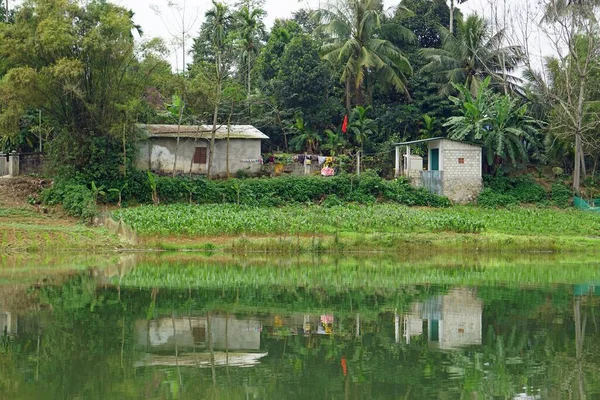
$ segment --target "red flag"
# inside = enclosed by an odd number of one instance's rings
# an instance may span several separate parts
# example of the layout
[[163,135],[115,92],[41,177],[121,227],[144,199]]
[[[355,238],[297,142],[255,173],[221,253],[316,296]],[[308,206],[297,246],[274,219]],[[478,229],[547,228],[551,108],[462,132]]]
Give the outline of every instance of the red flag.
[[348,115],[346,115],[344,119],[344,121],[342,127],[342,131],[344,134],[347,133],[348,123]]

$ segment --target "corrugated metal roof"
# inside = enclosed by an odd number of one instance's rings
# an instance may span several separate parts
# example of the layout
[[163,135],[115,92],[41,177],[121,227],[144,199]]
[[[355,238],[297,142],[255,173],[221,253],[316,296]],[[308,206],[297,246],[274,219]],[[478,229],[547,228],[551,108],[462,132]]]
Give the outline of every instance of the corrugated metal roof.
[[398,143],[395,143],[394,146],[403,146],[415,144],[423,143],[440,140],[446,140],[465,144],[478,147],[482,147],[481,145],[475,144],[468,142],[457,140],[452,139],[445,137],[434,137],[436,138],[432,138],[417,140]]
[[[206,125],[183,125],[178,127],[178,125],[140,125],[137,126],[146,132],[150,138],[169,137],[210,138],[212,131],[212,126]],[[217,139],[225,139],[229,136],[230,140],[231,139],[257,139],[266,140],[270,138],[253,126],[249,125],[233,125],[229,126],[229,135],[227,125],[217,126],[215,137]]]

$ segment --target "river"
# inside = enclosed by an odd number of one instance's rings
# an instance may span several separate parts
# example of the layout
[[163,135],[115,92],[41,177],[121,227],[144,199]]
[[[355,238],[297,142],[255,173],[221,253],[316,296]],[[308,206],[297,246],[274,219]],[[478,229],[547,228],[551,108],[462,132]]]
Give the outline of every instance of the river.
[[410,254],[395,256],[372,255],[357,257],[269,257],[258,255],[164,254],[141,255],[84,255],[0,256],[0,399],[519,399],[600,399],[600,263],[595,255],[444,255]]

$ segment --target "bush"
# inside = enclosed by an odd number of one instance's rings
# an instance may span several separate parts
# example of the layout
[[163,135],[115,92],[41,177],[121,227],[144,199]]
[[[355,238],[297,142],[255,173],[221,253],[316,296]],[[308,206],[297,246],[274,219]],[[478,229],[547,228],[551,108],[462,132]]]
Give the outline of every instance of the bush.
[[[363,204],[370,204],[389,201],[401,204],[417,206],[448,207],[450,203],[449,199],[432,194],[424,189],[413,188],[404,178],[391,181],[382,179],[374,173],[366,171],[361,177],[345,174],[328,178],[318,176],[262,178],[218,180],[209,180],[205,178],[169,177],[157,177],[156,182],[157,191],[161,204],[186,203],[191,202],[199,204],[235,204],[253,206],[280,206],[288,204],[298,204],[345,203],[351,202]],[[129,174],[122,193],[124,203],[136,199],[139,203],[152,204],[152,191],[146,174],[136,171]],[[67,194],[73,189],[67,190],[67,186],[74,184],[82,188],[85,184],[69,182],[59,180],[43,199],[46,203],[55,204],[64,202]],[[110,192],[109,202],[116,203],[118,196]],[[103,185],[107,190],[113,187]]]
[[50,205],[62,204],[65,211],[72,216],[79,217],[84,220],[88,220],[94,217],[97,213],[97,206],[92,191],[85,185],[69,182],[58,182],[50,188],[43,191],[41,197],[43,202]]
[[572,198],[572,190],[562,182],[555,182],[552,186],[552,191],[551,196],[553,204],[558,207],[565,208],[569,206]]
[[492,208],[500,207],[504,207],[519,204],[519,200],[514,196],[510,194],[506,194],[500,193],[488,188],[487,188],[482,191],[476,203],[480,206]]
[[524,203],[533,204],[546,204],[549,196],[545,188],[536,182],[531,176],[511,177],[502,176],[498,177],[486,176],[484,179],[484,190],[479,197],[478,204],[487,207],[493,207],[513,205]]

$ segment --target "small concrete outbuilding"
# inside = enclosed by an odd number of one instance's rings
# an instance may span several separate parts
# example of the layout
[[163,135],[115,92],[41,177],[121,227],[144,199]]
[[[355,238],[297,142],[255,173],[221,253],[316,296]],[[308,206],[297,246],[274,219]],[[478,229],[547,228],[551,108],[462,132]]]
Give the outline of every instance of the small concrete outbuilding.
[[[480,193],[483,187],[482,176],[482,165],[483,155],[481,146],[466,143],[445,138],[433,138],[394,144],[396,148],[395,170],[396,176],[406,176],[411,180],[412,184],[418,187],[423,187],[436,194],[445,196],[456,203],[466,203],[474,201]],[[426,143],[428,147],[427,154],[427,168],[425,168],[422,156],[411,155],[411,146]],[[404,162],[400,163],[404,152]]]
[[[137,167],[142,170],[149,170],[159,173],[173,173],[173,168],[177,174],[194,174],[198,175],[207,174],[208,170],[209,150],[212,131],[212,126],[143,125],[138,125],[146,137],[138,142],[139,155],[137,161]],[[261,150],[263,140],[270,139],[266,135],[251,125],[224,125],[217,128],[215,135],[215,145],[211,171],[211,175],[218,176],[226,176],[228,167],[231,174],[241,171],[250,174],[260,173],[263,162]],[[175,154],[177,154],[177,161],[175,166]]]

